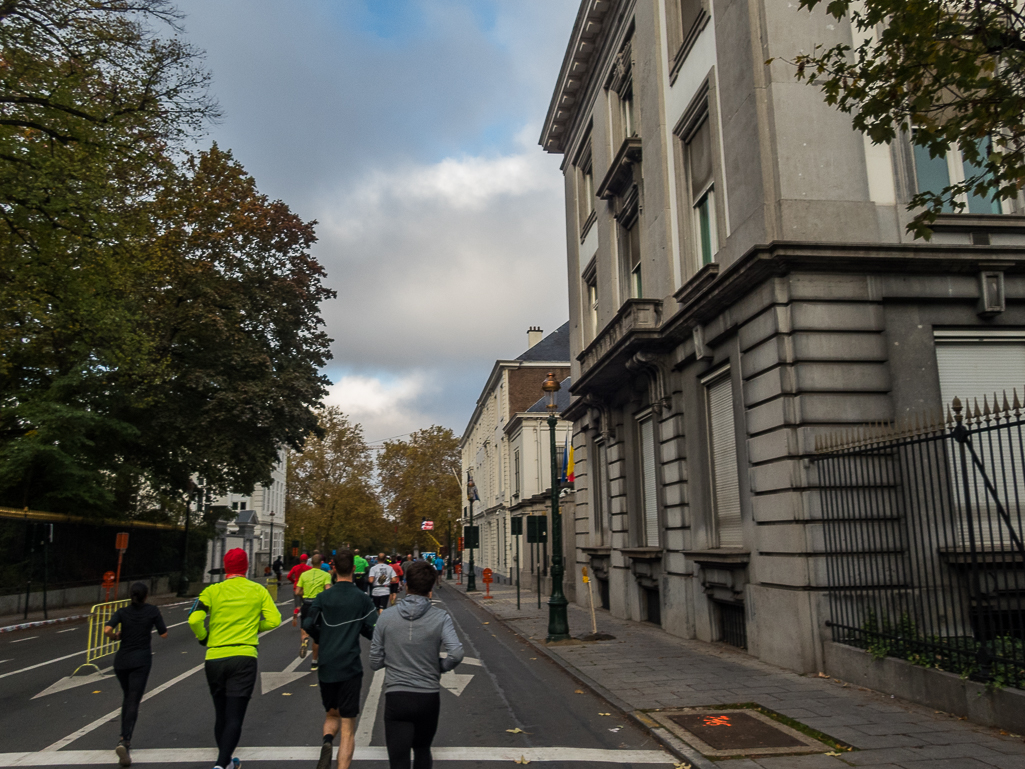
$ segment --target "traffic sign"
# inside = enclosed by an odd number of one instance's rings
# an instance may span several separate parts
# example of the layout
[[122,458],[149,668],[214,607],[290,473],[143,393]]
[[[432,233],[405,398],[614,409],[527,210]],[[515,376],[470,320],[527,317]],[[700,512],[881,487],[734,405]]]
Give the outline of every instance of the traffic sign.
[[127,549],[128,545],[129,533],[127,532],[121,532],[116,535],[116,549],[123,552]]
[[113,585],[116,579],[116,575],[114,571],[106,571],[103,576],[103,584],[105,587],[109,587]]
[[492,570],[489,568],[484,568],[482,575],[482,582],[488,584],[493,582]]
[[531,544],[540,543],[547,543],[548,539],[548,518],[545,515],[527,516],[527,542]]
[[517,516],[510,519],[511,527],[511,535],[515,536],[522,535],[523,531],[523,519],[521,516]]
[[468,549],[479,549],[479,526],[474,525],[472,526],[464,526],[464,535],[465,547]]
[[423,520],[421,525],[421,529],[425,531],[432,531],[434,528],[434,522],[430,520]]

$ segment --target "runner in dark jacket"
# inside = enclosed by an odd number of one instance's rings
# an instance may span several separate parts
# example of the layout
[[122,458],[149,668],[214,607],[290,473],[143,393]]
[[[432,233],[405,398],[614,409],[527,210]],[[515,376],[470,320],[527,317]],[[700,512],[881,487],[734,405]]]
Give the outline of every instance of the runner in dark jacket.
[[103,632],[107,637],[122,641],[114,659],[114,671],[123,692],[123,699],[121,711],[121,737],[115,751],[121,766],[131,766],[130,745],[142,698],[152,665],[151,632],[155,628],[162,638],[166,638],[168,631],[158,608],[146,603],[148,588],[145,583],[137,582],[130,587],[131,604],[116,611],[107,622]]
[[354,555],[350,550],[342,550],[335,556],[333,573],[337,581],[331,589],[320,592],[313,600],[302,627],[319,646],[318,676],[322,701],[326,714],[321,755],[316,769],[329,769],[334,737],[341,732],[338,756],[338,769],[349,769],[355,746],[355,733],[363,673],[360,655],[360,635],[371,640],[378,613],[372,600],[353,583]]

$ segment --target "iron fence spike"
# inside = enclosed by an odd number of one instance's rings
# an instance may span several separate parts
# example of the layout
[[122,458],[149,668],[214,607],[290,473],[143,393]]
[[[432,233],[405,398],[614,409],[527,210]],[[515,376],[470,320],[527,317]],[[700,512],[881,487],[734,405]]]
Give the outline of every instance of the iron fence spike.
[[1006,393],[1006,389],[1004,389],[1002,395],[1003,393],[1003,404],[1002,409],[1005,415],[1008,415],[1010,412],[1010,405]]
[[948,417],[947,421],[949,425],[953,420],[960,424],[962,421],[962,417],[961,413],[962,409],[962,404],[958,396],[953,397],[952,405],[954,414],[952,421],[950,412],[952,407],[949,404],[947,409]]
[[1021,403],[1020,403],[1016,388],[1012,388],[1013,400],[1013,407],[1015,415],[1018,416],[1021,408]]
[[[977,399],[977,397],[973,397],[973,404],[974,406],[973,413],[971,416],[974,421],[978,422],[981,418],[981,411]],[[985,401],[985,395],[984,397],[984,403]]]

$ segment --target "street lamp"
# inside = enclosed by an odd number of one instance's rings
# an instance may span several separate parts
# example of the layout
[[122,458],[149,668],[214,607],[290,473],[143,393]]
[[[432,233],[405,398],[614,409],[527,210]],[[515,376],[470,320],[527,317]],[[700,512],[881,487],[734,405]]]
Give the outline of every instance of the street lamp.
[[558,500],[559,491],[558,478],[558,463],[556,451],[556,427],[558,422],[556,397],[561,388],[553,373],[549,372],[542,386],[547,400],[546,407],[548,411],[547,421],[550,433],[551,478],[552,540],[552,590],[549,602],[549,620],[547,641],[556,641],[569,639],[567,600],[563,591],[564,567],[561,516]]
[[468,470],[467,475],[467,497],[469,505],[469,525],[467,529],[466,544],[470,545],[469,549],[470,557],[468,574],[466,592],[476,592],[475,577],[474,554],[473,544],[475,544],[474,539],[473,504],[479,497],[473,480]]
[[270,511],[270,536],[269,557],[268,562],[273,568],[274,556],[274,523],[275,511]]

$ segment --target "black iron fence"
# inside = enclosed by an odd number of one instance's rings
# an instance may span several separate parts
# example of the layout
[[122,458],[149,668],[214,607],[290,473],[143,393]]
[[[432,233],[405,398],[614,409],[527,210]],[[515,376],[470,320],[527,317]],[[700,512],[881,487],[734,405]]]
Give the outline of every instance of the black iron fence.
[[1025,505],[1025,413],[1016,393],[1009,404],[1007,397],[963,407],[956,398],[947,414],[894,426],[873,426],[818,440],[816,464],[821,487],[832,640],[862,648],[878,657],[891,656],[1003,686],[1025,687],[1025,553],[1022,509]]

